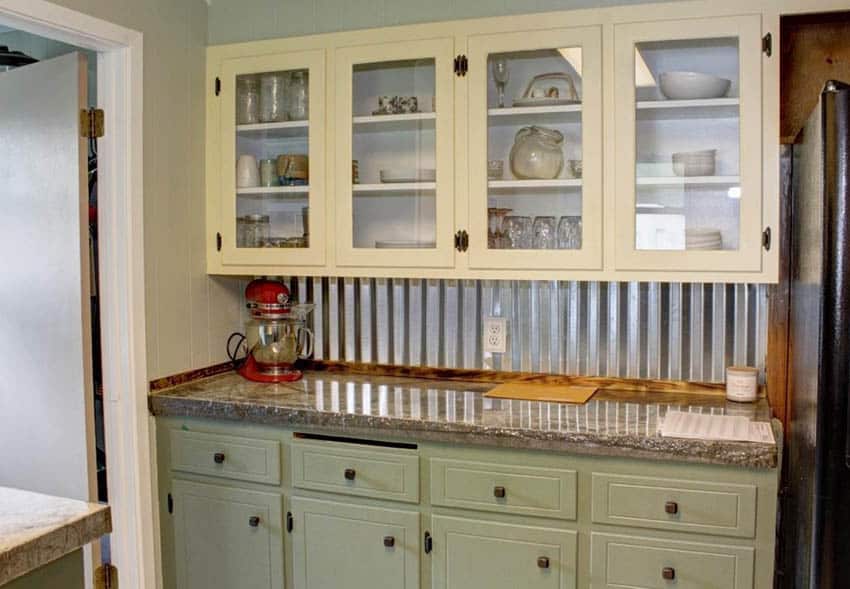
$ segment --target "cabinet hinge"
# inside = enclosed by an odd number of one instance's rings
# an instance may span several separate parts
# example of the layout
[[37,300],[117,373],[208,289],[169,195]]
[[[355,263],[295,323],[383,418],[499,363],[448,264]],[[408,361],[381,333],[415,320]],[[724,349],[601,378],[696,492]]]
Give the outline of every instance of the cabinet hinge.
[[769,251],[771,246],[771,228],[767,227],[763,232],[762,237],[762,245],[766,251]]
[[288,533],[292,533],[294,526],[294,520],[293,516],[291,512],[287,512],[286,517],[286,529]]
[[105,115],[102,109],[89,108],[89,109],[80,111],[80,129],[82,137],[90,139],[96,139],[104,136],[105,124]]
[[433,548],[433,539],[430,533],[427,530],[424,534],[424,539],[423,544],[425,553],[427,554],[432,552]]
[[772,33],[768,33],[763,36],[762,41],[762,49],[763,53],[765,53],[768,58],[772,56]]
[[171,493],[167,493],[167,509],[169,514],[173,513],[174,504],[173,503],[173,498]]
[[215,95],[219,97],[221,90],[221,81],[219,77],[217,77],[216,76],[214,85]]
[[468,250],[469,242],[469,236],[466,230],[460,230],[455,233],[454,239],[454,246],[457,251],[461,252],[465,252]]
[[216,232],[216,243],[217,251],[221,251],[222,247],[222,237],[220,232]]
[[118,571],[116,567],[110,564],[104,564],[96,569],[94,575],[94,589],[118,589]]
[[458,76],[461,77],[466,75],[468,71],[468,60],[467,56],[463,55],[459,55],[454,58],[453,69],[454,73]]

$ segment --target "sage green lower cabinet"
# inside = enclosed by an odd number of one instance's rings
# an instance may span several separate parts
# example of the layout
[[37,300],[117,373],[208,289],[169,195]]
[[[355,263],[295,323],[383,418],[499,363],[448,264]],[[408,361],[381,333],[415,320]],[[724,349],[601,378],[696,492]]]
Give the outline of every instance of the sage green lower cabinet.
[[619,589],[625,587],[637,589],[665,589],[671,587],[678,589],[749,589],[753,588],[754,568],[754,549],[747,547],[664,540],[649,537],[645,537],[591,533],[591,589]]
[[356,504],[294,497],[291,502],[293,521],[292,541],[294,585],[296,589],[415,589],[419,587],[420,569],[420,516],[418,511],[372,507]]
[[282,589],[284,585],[284,554],[283,550],[281,494],[267,493],[175,479],[172,484],[174,505],[173,510],[175,549],[176,584],[178,589]]
[[576,587],[577,565],[577,535],[576,531],[500,523],[456,517],[432,516],[434,542],[433,563],[433,589],[571,589]]

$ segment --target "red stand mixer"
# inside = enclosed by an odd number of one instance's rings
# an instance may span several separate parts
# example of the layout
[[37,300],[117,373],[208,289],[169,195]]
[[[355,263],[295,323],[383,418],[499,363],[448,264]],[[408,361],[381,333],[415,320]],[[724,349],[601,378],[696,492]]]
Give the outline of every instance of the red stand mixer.
[[236,349],[240,348],[243,342],[247,345],[247,355],[237,372],[250,381],[272,383],[296,381],[302,377],[301,371],[294,368],[297,359],[308,359],[312,354],[314,337],[312,331],[306,327],[306,320],[314,305],[296,304],[290,301],[290,290],[281,282],[269,279],[256,279],[249,283],[245,292],[246,304],[250,317],[246,327],[246,334],[233,334],[228,341],[228,354],[234,359],[230,349],[232,340],[237,336],[242,338]]

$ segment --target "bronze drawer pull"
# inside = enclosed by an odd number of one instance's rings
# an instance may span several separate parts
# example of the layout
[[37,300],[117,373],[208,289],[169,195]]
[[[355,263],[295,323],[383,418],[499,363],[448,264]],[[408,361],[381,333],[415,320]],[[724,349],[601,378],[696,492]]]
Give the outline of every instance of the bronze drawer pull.
[[391,548],[395,546],[395,538],[392,536],[385,536],[383,539],[383,545],[388,548]]
[[662,570],[662,577],[664,580],[671,581],[675,579],[675,569],[671,567],[664,567]]
[[346,468],[344,471],[344,478],[347,480],[351,481],[355,480],[356,474],[356,473],[355,469],[350,468]]
[[665,504],[665,511],[667,514],[674,515],[678,513],[679,509],[677,502],[673,501],[667,501]]
[[548,569],[550,566],[550,561],[548,557],[542,556],[537,558],[537,566],[542,569]]
[[216,464],[220,464],[224,463],[225,459],[225,454],[220,452],[218,452],[214,454],[214,461]]
[[260,522],[260,518],[257,516],[251,516],[249,519],[249,526],[254,528],[258,527]]
[[506,496],[506,491],[505,487],[501,486],[496,486],[493,491],[494,497],[499,498],[505,498]]

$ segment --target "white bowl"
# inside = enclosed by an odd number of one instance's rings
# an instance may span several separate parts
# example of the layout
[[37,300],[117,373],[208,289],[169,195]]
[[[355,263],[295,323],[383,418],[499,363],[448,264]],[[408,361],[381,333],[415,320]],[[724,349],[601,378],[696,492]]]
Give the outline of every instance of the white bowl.
[[694,72],[665,72],[660,75],[660,90],[668,99],[681,100],[719,98],[725,96],[729,89],[731,84],[730,80],[711,75]]
[[672,158],[673,170],[675,175],[680,177],[711,176],[715,175],[716,165],[716,150],[705,150],[701,151],[673,153]]

